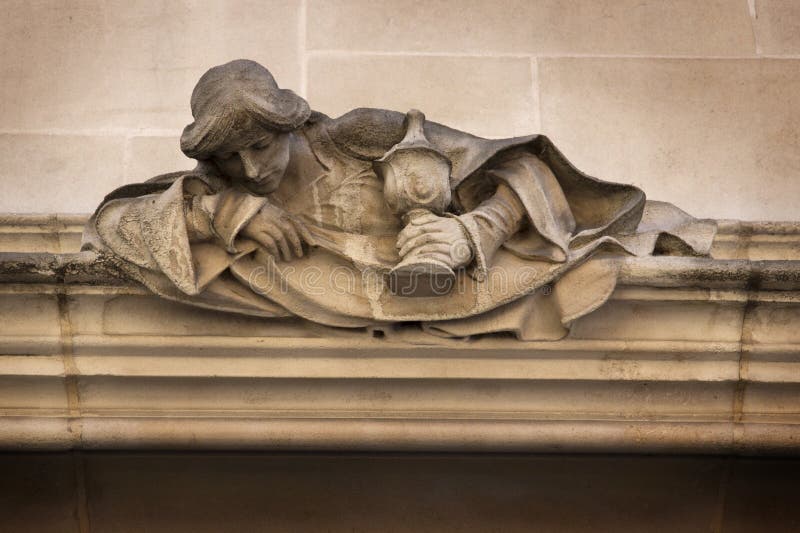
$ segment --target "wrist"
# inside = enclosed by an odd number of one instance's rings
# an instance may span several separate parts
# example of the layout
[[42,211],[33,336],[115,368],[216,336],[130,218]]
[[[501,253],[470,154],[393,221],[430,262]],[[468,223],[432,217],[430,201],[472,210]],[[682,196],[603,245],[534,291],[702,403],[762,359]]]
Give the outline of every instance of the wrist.
[[235,240],[239,233],[261,209],[266,203],[266,198],[254,196],[231,189],[227,189],[220,194],[213,217],[212,226],[215,233],[220,239],[229,253],[238,253],[235,244]]
[[460,267],[468,265],[476,259],[478,255],[478,246],[468,228],[468,222],[463,217],[466,215],[454,215],[449,213],[445,215],[453,219],[457,222],[460,229],[460,238],[456,238],[450,245],[450,255],[453,262],[456,267]]

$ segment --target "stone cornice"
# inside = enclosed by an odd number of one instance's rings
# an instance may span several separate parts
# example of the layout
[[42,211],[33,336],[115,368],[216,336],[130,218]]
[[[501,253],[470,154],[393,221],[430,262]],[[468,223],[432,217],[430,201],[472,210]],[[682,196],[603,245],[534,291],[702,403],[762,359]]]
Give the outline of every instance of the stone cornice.
[[[366,450],[794,454],[800,450],[800,230],[793,224],[723,222],[715,246],[715,259],[660,257],[626,260],[610,302],[574,323],[570,336],[562,340],[527,342],[496,335],[465,341],[425,337],[406,329],[342,331],[288,318],[271,321],[194,309],[150,296],[144,289],[118,280],[89,254],[74,253],[79,216],[63,224],[53,217],[38,222],[30,217],[4,220],[0,232],[6,243],[0,257],[0,445],[5,449],[219,449]],[[45,235],[61,247],[43,245]]]

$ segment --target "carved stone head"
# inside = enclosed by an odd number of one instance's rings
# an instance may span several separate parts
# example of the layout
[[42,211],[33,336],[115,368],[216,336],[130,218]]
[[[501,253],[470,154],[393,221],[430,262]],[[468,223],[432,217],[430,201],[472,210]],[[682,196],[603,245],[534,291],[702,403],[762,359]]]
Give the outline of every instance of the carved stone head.
[[196,159],[207,159],[234,138],[241,144],[261,136],[261,131],[284,132],[294,130],[306,121],[310,114],[309,104],[289,89],[280,89],[269,71],[255,61],[239,59],[210,69],[200,79],[194,89],[191,98],[191,108],[194,121],[184,129],[181,139],[181,149],[189,157]]
[[280,184],[290,157],[290,132],[304,123],[310,115],[310,109],[307,102],[290,90],[279,88],[269,71],[258,63],[248,60],[236,60],[208,70],[198,82],[191,97],[191,107],[194,121],[185,128],[181,138],[181,149],[189,157],[200,160],[210,160],[223,175],[257,193],[271,193]]

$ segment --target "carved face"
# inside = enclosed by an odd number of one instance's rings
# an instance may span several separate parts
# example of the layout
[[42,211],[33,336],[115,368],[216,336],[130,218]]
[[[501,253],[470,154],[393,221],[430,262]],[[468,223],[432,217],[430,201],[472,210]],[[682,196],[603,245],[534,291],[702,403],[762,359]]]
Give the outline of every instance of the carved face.
[[234,135],[212,155],[212,159],[222,174],[235,181],[240,182],[250,190],[258,194],[269,194],[277,189],[285,173],[290,157],[291,133],[283,133],[261,129],[257,134],[241,135]]

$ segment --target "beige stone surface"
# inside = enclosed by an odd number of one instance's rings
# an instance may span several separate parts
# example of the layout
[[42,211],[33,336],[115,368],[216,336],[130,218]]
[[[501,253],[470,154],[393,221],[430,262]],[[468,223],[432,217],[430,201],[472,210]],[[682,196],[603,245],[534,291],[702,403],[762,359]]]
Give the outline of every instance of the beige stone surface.
[[633,299],[617,301],[614,306],[601,312],[591,314],[580,321],[571,332],[571,337],[584,339],[611,338],[623,340],[656,339],[664,340],[674,338],[676,331],[680,330],[680,338],[686,340],[712,340],[733,342],[738,341],[741,335],[741,318],[745,302],[690,301],[688,297],[680,301],[658,301]]
[[33,252],[68,253],[77,252],[80,246],[82,232],[88,218],[84,215],[62,215],[48,214],[46,215],[0,215],[0,252],[14,252],[18,253]]
[[793,0],[755,0],[755,10],[754,29],[759,52],[766,55],[800,55],[800,3]]
[[124,141],[121,137],[82,135],[20,135],[0,134],[0,159],[4,162],[0,169],[0,212],[11,213],[85,213],[92,212],[109,191],[122,184],[122,169]]
[[[68,402],[62,377],[57,374],[52,375],[42,375],[34,377],[29,376],[25,377],[6,375],[0,376],[0,405],[5,413],[30,414],[31,410],[38,410],[39,412],[62,417],[68,415]],[[45,356],[49,360],[39,366],[46,373],[58,367],[59,374],[63,374],[63,364],[51,356]],[[30,367],[21,365],[17,368],[19,372],[32,372]],[[0,356],[2,366],[8,368],[8,356]]]
[[278,337],[314,335],[313,331],[300,321],[288,319],[266,319],[233,313],[221,313],[217,311],[193,308],[176,302],[166,301],[153,301],[149,296],[131,295],[122,295],[109,297],[99,296],[94,302],[97,307],[91,310],[84,300],[80,308],[76,308],[76,331],[98,334],[121,334],[125,335],[138,334],[174,336],[195,336],[200,330],[205,335],[213,335],[237,337]]
[[[155,412],[160,411],[205,413],[223,417],[225,412],[238,412],[244,406],[252,415],[270,413],[276,417],[307,417],[333,412],[345,417],[384,415],[396,418],[403,413],[415,413],[419,417],[430,417],[424,413],[467,413],[476,418],[513,418],[512,413],[536,413],[537,417],[554,419],[585,417],[587,413],[611,413],[620,418],[652,417],[665,418],[682,411],[689,401],[695,406],[693,416],[709,419],[719,418],[733,402],[735,386],[730,382],[634,382],[591,380],[577,380],[569,384],[552,380],[538,380],[534,388],[528,380],[462,379],[403,379],[392,382],[389,377],[353,379],[318,379],[309,392],[309,382],[302,378],[263,379],[258,377],[200,377],[190,380],[171,379],[153,380],[143,387],[141,381],[127,377],[97,375],[80,378],[81,408],[88,413],[122,411]],[[758,416],[766,407],[760,402],[754,402],[750,411]],[[795,385],[786,385],[786,392],[796,392]]]
[[0,330],[4,336],[47,337],[59,337],[61,333],[57,300],[55,295],[30,293],[16,293],[8,294],[5,290],[0,301]]
[[68,129],[151,128],[179,130],[190,120],[188,97],[196,80],[209,66],[241,57],[250,57],[268,64],[285,86],[297,88],[299,84],[297,3],[291,0],[211,0],[200,2],[93,0],[78,2],[12,0],[4,3],[1,18],[0,48],[4,51],[0,69],[0,101],[4,102],[0,127],[7,129]]
[[388,0],[309,0],[308,43],[310,49],[334,49],[396,52],[400,51],[490,53],[580,54],[599,55],[617,54],[632,55],[752,55],[755,51],[746,1],[737,0],[646,2],[631,0],[505,0],[499,1],[419,0],[401,4]]
[[541,59],[539,65],[543,130],[580,169],[604,179],[633,183],[643,188],[649,197],[672,202],[696,216],[722,218],[788,220],[797,219],[797,199],[800,195],[800,95],[800,62],[789,60],[735,60],[722,61],[663,59]]
[[198,162],[188,158],[180,151],[179,135],[159,137],[151,136],[135,136],[127,140],[126,147],[124,175],[124,183],[131,183],[143,182],[157,175],[178,170],[192,170]]
[[718,232],[711,253],[713,257],[723,259],[778,260],[790,260],[797,257],[800,252],[800,222],[774,223],[747,223],[735,221],[718,221]]
[[537,129],[537,109],[534,102],[531,62],[525,58],[405,57],[367,56],[352,57],[335,55],[310,58],[308,76],[309,91],[308,99],[313,108],[336,117],[356,107],[373,107],[397,110],[404,113],[413,108],[422,110],[428,119],[483,136],[506,137],[528,134]]
[[748,338],[751,342],[759,344],[780,343],[791,344],[800,342],[800,330],[792,328],[786,328],[786,324],[795,323],[800,324],[800,306],[788,302],[781,305],[760,305],[750,310],[748,321],[746,325]]

